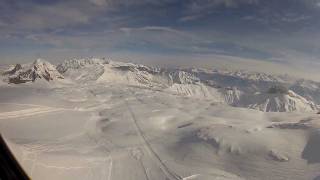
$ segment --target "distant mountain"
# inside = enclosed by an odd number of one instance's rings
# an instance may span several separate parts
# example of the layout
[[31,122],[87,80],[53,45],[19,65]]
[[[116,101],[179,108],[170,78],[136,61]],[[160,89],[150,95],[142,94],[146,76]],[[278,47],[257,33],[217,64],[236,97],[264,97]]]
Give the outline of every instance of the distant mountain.
[[20,65],[22,64],[17,64],[11,69],[3,73],[6,76],[9,83],[14,83],[16,84],[28,82],[32,82],[38,79],[43,79],[47,81],[50,81],[58,79],[63,79],[64,77],[56,70],[55,66],[46,61],[39,59],[37,59],[37,60],[30,64]]
[[208,99],[212,101],[227,104],[236,107],[250,108],[268,112],[312,111],[316,111],[318,108],[316,104],[320,104],[320,83],[309,81],[297,80],[295,81],[287,77],[277,76],[260,73],[256,73],[241,71],[212,70],[198,69],[176,69],[153,67],[131,63],[126,63],[103,59],[91,58],[83,58],[81,59],[73,59],[67,60],[56,67],[48,62],[40,59],[31,64],[22,65],[18,64],[13,67],[4,73],[10,83],[21,83],[43,79],[50,81],[65,78],[77,83],[84,84],[90,83],[127,85],[132,86],[142,86],[181,96],[186,96],[199,99]]
[[258,93],[251,95],[246,94],[246,95],[242,97],[241,101],[237,102],[236,106],[245,107],[253,109],[255,109],[266,112],[290,112],[294,111],[301,112],[306,112],[315,111],[318,109],[315,103],[297,94],[291,90],[289,90],[282,86],[273,86],[266,92]]
[[74,81],[84,83],[88,83],[92,81],[96,81],[104,72],[104,65],[109,63],[108,62],[108,61],[104,59],[92,58],[76,58],[72,59],[69,59],[58,65],[56,69],[62,74],[66,77],[67,77]]
[[320,83],[318,82],[313,81],[309,80],[298,80],[290,86],[290,89],[302,96],[306,98],[308,100],[315,102],[316,104],[320,104]]
[[57,66],[56,68],[60,73],[64,73],[69,70],[72,69],[79,69],[90,66],[96,65],[100,65],[107,64],[108,62],[107,60],[95,58],[85,58],[79,59],[75,58],[73,59],[67,60]]

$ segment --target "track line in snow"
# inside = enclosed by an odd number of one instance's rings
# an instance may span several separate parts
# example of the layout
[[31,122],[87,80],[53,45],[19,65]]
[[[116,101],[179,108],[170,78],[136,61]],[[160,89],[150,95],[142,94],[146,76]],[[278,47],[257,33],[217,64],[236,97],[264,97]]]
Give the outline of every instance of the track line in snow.
[[14,105],[27,106],[42,107],[47,107],[47,106],[32,104],[18,103],[0,103],[0,105]]
[[126,105],[132,118],[134,126],[135,126],[137,132],[141,138],[145,145],[145,148],[151,157],[152,158],[154,159],[157,164],[158,162],[158,164],[160,168],[167,177],[167,178],[175,180],[182,180],[183,178],[178,175],[170,170],[157,154],[152,148],[150,144],[147,140],[143,133],[143,132],[140,126],[139,126],[135,115],[127,100],[125,100]]
[[17,118],[22,117],[31,116],[46,113],[58,111],[62,111],[67,109],[60,108],[56,108],[52,107],[39,106],[41,107],[38,107],[26,109],[15,111],[4,112],[0,113],[0,120],[3,119]]
[[[135,116],[130,106],[129,105],[127,100],[126,99],[126,104],[130,112],[133,116],[132,117],[135,122],[135,126],[136,125],[138,130],[140,130],[142,138],[143,138],[146,143],[147,147],[149,147],[151,151],[155,155],[156,159],[158,159],[161,165],[162,163],[168,173],[173,175],[173,178],[181,180],[191,180],[200,176],[200,174],[195,174],[190,176],[184,177],[182,177],[175,173],[170,171],[166,165],[163,162],[160,158],[153,150],[151,146],[148,142],[144,136],[144,135],[140,127],[137,123],[137,119],[136,121]],[[136,100],[142,104],[147,105],[142,99],[136,96],[134,92],[130,89],[128,89]]]
[[109,169],[108,180],[111,180],[112,175],[113,161],[112,156],[110,156],[110,162]]
[[200,176],[200,174],[196,174],[186,177],[185,177],[181,180],[191,180]]

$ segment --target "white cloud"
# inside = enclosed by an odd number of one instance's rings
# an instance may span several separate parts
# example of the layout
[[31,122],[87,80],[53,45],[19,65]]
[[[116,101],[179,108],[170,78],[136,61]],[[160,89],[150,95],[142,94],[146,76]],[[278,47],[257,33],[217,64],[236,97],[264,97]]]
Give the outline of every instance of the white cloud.
[[192,12],[200,12],[204,10],[210,9],[219,6],[223,6],[229,8],[234,8],[241,4],[255,4],[259,3],[260,0],[193,0],[191,4],[189,6],[189,10]]
[[48,7],[38,7],[34,8],[32,12],[28,13],[24,13],[19,16],[16,23],[17,26],[22,28],[33,29],[54,28],[72,24],[83,23],[84,23],[88,22],[90,18],[90,14],[87,14],[78,9],[74,8],[61,6],[59,5],[60,6]]
[[[42,4],[28,4],[21,2],[17,2],[17,7],[11,11],[11,19],[6,28],[10,29],[14,31],[21,30],[39,30],[51,28],[57,28],[67,26],[71,26],[77,24],[82,24],[90,22],[91,19],[99,14],[105,7],[98,6],[99,2],[101,6],[102,1],[94,0],[80,0],[78,1],[63,1],[56,3],[48,5]],[[96,1],[94,3],[90,1]]]
[[130,46],[136,46],[139,48],[148,47],[149,45],[156,46],[160,48],[159,50],[164,49],[191,51],[189,52],[195,51],[194,46],[199,43],[206,41],[190,33],[172,28],[168,27],[154,26],[144,26],[146,27],[134,28],[128,28],[126,27],[120,28],[116,31],[109,31],[85,34],[64,35],[52,33],[45,33],[33,34],[25,36],[25,39],[34,43],[38,45],[50,45],[56,48],[86,49],[115,49],[122,50],[130,48]]
[[172,33],[177,34],[183,36],[192,36],[184,31],[179,30],[168,27],[160,26],[145,26],[143,27],[136,28],[132,28],[124,27],[120,28],[120,32],[121,31],[127,34],[128,35],[132,33],[130,32],[137,31],[135,32],[141,31],[139,32],[144,31],[158,31]]
[[107,0],[89,0],[90,2],[98,6],[106,6],[108,4]]
[[188,15],[180,18],[179,21],[184,22],[186,22],[196,20],[204,16],[201,14],[197,14],[195,15]]
[[6,27],[8,24],[0,20],[0,27]]

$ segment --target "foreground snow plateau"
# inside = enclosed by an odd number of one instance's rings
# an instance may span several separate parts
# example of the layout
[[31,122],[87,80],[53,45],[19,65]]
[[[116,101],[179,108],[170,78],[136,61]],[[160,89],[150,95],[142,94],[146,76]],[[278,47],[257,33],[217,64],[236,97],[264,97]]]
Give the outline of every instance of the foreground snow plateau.
[[[96,59],[88,59],[80,60],[74,59],[58,65],[54,74],[59,73],[64,79],[58,78],[48,81],[44,78],[39,78],[32,83],[10,84],[4,83],[0,84],[0,130],[19,161],[32,179],[74,179],[143,180],[190,179],[207,180],[223,179],[230,180],[243,179],[282,180],[286,179],[299,180],[316,180],[320,175],[320,135],[319,131],[320,123],[317,111],[317,89],[314,82],[289,81],[283,78],[261,74],[249,75],[248,73],[217,71],[208,71],[192,69],[185,70],[154,68],[136,64],[115,62]],[[4,75],[4,80],[9,77]]]

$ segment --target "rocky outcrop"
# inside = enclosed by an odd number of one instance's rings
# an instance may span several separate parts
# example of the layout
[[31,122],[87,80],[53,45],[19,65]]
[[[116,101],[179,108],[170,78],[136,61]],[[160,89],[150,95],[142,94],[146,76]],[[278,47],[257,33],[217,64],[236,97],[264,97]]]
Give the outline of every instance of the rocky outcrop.
[[47,81],[50,81],[58,79],[64,79],[64,77],[56,70],[55,66],[46,61],[39,59],[38,59],[31,64],[30,64],[22,66],[23,65],[18,64],[11,70],[4,73],[8,76],[8,82],[11,83],[17,84],[21,83],[32,82],[36,81],[38,79],[43,79]]

